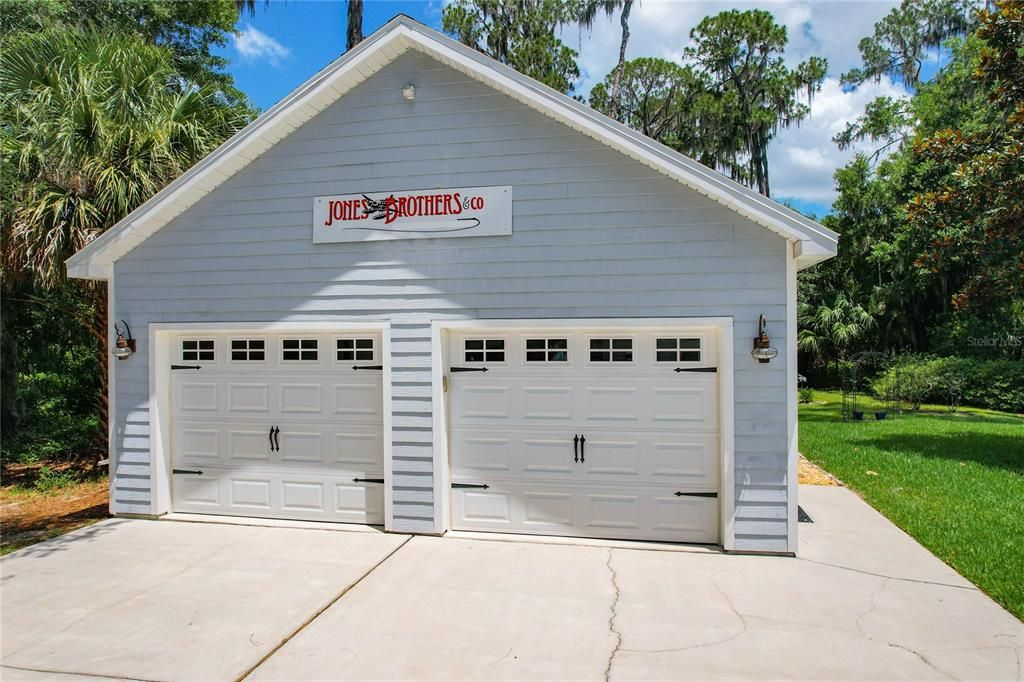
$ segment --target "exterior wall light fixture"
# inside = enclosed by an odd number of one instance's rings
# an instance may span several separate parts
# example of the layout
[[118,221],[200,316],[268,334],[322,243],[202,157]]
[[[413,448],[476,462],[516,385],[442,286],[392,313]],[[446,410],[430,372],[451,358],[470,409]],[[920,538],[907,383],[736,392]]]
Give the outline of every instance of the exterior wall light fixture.
[[414,85],[409,84],[404,87],[402,91],[403,97],[408,101],[414,101],[415,97],[415,89]]
[[136,341],[131,334],[130,329],[124,319],[115,323],[114,328],[117,335],[114,346],[111,351],[113,356],[120,360],[126,359],[136,351]]
[[759,316],[759,329],[758,336],[754,338],[751,354],[753,358],[757,359],[759,363],[766,363],[778,356],[778,350],[772,346],[766,331],[766,326],[767,322],[766,318],[763,314]]

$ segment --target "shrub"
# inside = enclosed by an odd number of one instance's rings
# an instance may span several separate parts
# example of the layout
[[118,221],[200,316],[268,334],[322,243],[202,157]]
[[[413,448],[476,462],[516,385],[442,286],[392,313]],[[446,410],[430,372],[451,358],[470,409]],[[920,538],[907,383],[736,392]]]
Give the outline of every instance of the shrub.
[[82,413],[75,402],[78,398],[74,391],[73,381],[66,375],[55,372],[39,372],[21,375],[21,390],[30,409],[15,434],[4,438],[0,450],[0,460],[7,462],[29,463],[43,461],[64,461],[81,458],[98,452],[96,446],[103,427],[99,417],[91,413]]
[[72,485],[77,480],[74,474],[70,471],[57,471],[48,466],[44,466],[40,468],[38,476],[34,484],[35,489],[41,492],[49,492]]
[[926,397],[930,394],[936,383],[937,378],[932,367],[926,363],[924,364],[909,364],[902,367],[897,375],[892,379],[896,394],[902,399],[910,403],[913,410],[919,410]]
[[810,388],[800,388],[799,391],[799,403],[808,404],[814,401],[814,390]]
[[873,390],[879,395],[885,395],[887,382],[894,382],[897,395],[918,410],[922,401],[949,405],[952,412],[962,403],[979,407],[1016,413],[1024,412],[1024,362],[1013,360],[983,360],[961,357],[946,357],[906,356],[872,383]]

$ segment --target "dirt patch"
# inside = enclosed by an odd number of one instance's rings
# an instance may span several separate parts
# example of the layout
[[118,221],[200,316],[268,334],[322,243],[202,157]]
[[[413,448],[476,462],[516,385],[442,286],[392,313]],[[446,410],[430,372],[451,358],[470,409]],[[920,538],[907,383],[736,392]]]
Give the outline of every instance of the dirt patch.
[[842,486],[841,481],[834,476],[815,464],[806,459],[801,453],[798,459],[798,482],[801,484],[825,486]]
[[34,479],[36,473],[29,468],[15,470],[4,470],[4,485],[0,490],[0,554],[5,554],[20,548],[70,531],[108,517],[108,480],[104,478],[73,483],[50,492],[41,492],[28,487],[23,484]]

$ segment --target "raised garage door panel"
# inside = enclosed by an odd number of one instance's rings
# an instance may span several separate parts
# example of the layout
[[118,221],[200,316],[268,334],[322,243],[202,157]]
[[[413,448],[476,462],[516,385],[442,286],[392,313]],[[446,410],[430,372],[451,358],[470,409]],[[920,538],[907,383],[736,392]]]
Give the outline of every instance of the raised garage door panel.
[[[706,330],[673,329],[619,333],[568,329],[453,334],[447,351],[453,367],[466,369],[487,368],[487,372],[456,371],[450,374],[450,451],[453,488],[452,522],[457,529],[709,543],[718,541],[718,501],[713,497],[695,497],[676,493],[717,493],[719,480],[718,377],[714,372],[675,372],[676,368],[714,367],[718,357],[713,332]],[[585,443],[573,443],[575,435],[585,437]],[[544,339],[544,356],[537,355]],[[460,487],[487,484],[487,488]]]
[[352,480],[383,477],[382,372],[352,369],[354,365],[380,364],[379,334],[318,334],[298,333],[183,335],[173,340],[176,363],[201,369],[181,369],[171,371],[173,502],[175,511],[296,519],[370,523],[383,523],[383,484]]

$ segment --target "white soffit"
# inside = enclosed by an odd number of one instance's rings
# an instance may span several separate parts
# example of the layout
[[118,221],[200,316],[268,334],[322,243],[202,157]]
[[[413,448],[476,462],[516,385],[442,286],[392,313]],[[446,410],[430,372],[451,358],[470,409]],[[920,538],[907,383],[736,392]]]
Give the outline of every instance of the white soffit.
[[809,219],[524,75],[401,14],[329,65],[220,146],[216,150],[69,259],[67,265],[69,276],[90,279],[110,279],[113,263],[307,121],[409,49],[415,49],[611,147],[705,195],[794,243],[799,268],[806,267],[836,255],[838,235]]

